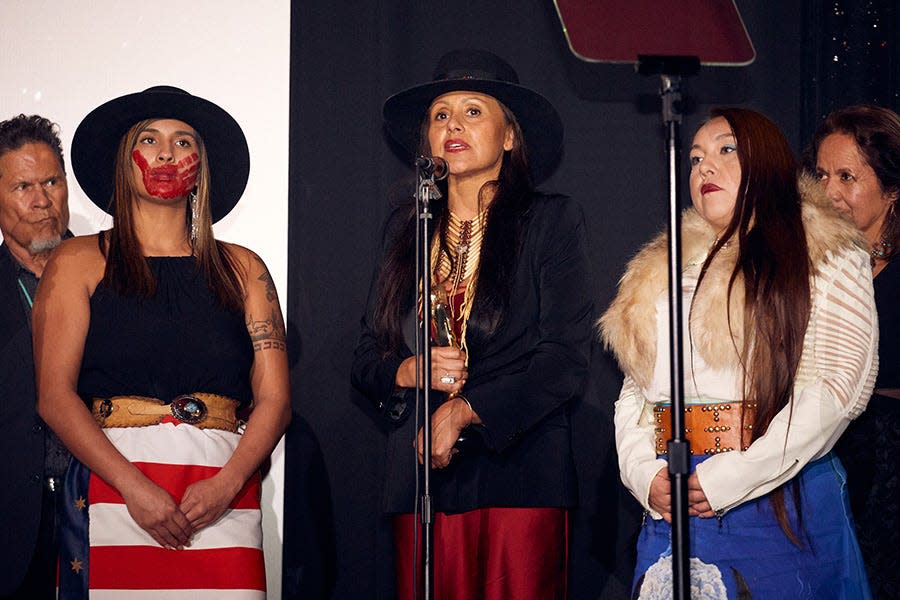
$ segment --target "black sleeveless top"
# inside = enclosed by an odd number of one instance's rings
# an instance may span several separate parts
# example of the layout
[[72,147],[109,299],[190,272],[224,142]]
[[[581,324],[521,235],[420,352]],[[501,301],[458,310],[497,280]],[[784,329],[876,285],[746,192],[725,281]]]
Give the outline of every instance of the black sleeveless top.
[[179,395],[194,392],[206,392],[228,396],[240,401],[242,407],[249,406],[253,397],[248,376],[253,359],[253,350],[242,312],[229,311],[218,304],[199,271],[194,257],[148,257],[148,263],[156,281],[156,293],[150,299],[119,295],[100,282],[90,300],[90,324],[86,339],[78,387],[79,395],[90,405],[93,398],[120,395],[136,395],[153,397],[169,402]]

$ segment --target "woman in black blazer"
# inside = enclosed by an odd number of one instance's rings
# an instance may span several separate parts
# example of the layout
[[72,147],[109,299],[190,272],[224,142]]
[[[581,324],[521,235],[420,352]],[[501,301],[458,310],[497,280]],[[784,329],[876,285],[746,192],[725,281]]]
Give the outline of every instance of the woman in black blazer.
[[[519,85],[515,71],[499,57],[484,51],[456,50],[440,59],[433,81],[389,97],[383,109],[388,132],[409,151],[446,159],[450,170],[442,199],[431,203],[435,215],[431,275],[435,303],[447,307],[451,345],[432,347],[432,388],[440,393],[431,420],[435,534],[435,598],[564,598],[566,583],[567,512],[578,496],[570,442],[569,405],[582,391],[588,365],[592,307],[583,217],[580,207],[568,198],[535,192],[532,182],[548,174],[561,148],[562,125],[556,110],[542,95]],[[414,260],[415,205],[395,209],[385,227],[383,256],[372,287],[353,366],[353,384],[369,396],[392,427],[388,447],[384,498],[386,511],[394,516],[399,598],[412,598],[416,452],[421,463],[422,431],[409,416],[414,410],[416,381],[414,347],[417,306]],[[455,446],[463,429],[469,445],[461,451]]]

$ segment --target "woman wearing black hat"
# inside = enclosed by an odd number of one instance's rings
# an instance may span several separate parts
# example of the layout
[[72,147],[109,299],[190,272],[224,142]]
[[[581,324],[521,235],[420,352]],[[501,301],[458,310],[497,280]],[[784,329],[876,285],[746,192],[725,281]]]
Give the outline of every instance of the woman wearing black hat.
[[[570,403],[579,395],[587,370],[592,306],[583,217],[579,206],[567,198],[534,192],[532,181],[546,176],[560,149],[563,129],[556,111],[544,97],[519,85],[515,71],[499,57],[484,51],[457,50],[442,57],[432,81],[388,98],[383,111],[389,133],[409,151],[444,158],[450,167],[444,198],[431,204],[435,214],[431,278],[436,302],[448,308],[452,345],[432,348],[432,386],[442,394],[432,417],[433,494],[435,501],[435,598],[562,598],[565,594],[567,508],[575,503],[576,486],[569,427]],[[416,377],[409,322],[415,320],[414,242],[415,206],[397,208],[386,224],[384,255],[374,281],[353,366],[353,383],[373,400],[391,425],[385,493],[386,511],[394,516],[399,598],[412,598],[416,443],[420,461],[422,433],[408,417],[414,408]],[[465,428],[478,447],[459,450],[453,446]]]
[[[262,598],[265,594],[257,470],[284,431],[290,414],[284,325],[274,286],[263,262],[250,250],[213,239],[212,222],[228,213],[242,195],[249,171],[249,149],[239,125],[219,106],[175,88],[158,87],[111,100],[91,112],[81,123],[73,139],[72,160],[76,176],[91,200],[115,216],[114,229],[66,241],[49,262],[34,308],[35,355],[40,413],[77,458],[69,469],[66,509],[62,519],[60,590],[63,598],[109,593],[118,599],[148,589],[168,589],[173,597],[190,589],[231,589],[241,597]],[[254,412],[242,433],[236,414],[252,407]]]

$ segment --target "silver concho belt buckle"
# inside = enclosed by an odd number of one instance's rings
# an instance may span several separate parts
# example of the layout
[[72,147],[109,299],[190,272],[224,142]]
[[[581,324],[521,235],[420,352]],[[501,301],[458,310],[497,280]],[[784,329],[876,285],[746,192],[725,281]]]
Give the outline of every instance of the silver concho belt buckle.
[[99,415],[103,418],[108,418],[112,414],[114,407],[111,399],[105,397],[100,404],[98,410]]
[[190,395],[182,395],[175,398],[170,405],[170,409],[173,416],[183,422],[188,424],[195,425],[204,420],[208,413],[208,409],[205,403],[197,397]]

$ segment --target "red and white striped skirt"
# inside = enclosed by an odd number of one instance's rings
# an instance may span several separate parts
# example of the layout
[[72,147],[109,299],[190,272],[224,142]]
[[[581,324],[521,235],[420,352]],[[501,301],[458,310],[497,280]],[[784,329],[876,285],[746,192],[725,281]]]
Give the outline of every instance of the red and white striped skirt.
[[[168,550],[159,546],[131,517],[119,492],[75,460],[68,472],[65,489],[66,502],[61,521],[60,598],[123,599],[166,599],[187,598],[199,600],[265,599],[265,577],[260,508],[260,479],[258,473],[250,479],[220,519],[195,534],[190,547],[182,550]],[[178,503],[188,485],[216,474],[233,453],[240,438],[240,434],[214,429],[199,429],[191,425],[175,422],[164,422],[155,426],[104,429],[105,434],[119,451],[149,478],[166,490]]]

